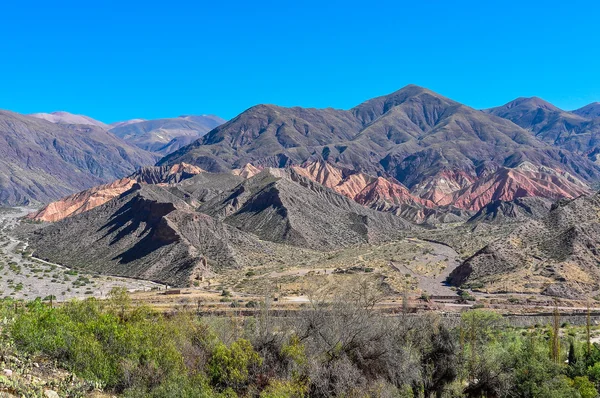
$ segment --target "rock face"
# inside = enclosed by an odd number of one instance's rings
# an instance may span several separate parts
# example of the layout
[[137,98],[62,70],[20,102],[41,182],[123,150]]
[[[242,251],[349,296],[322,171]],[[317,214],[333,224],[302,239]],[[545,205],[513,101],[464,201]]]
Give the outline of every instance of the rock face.
[[226,122],[217,116],[211,115],[203,115],[201,116],[183,116],[176,118],[149,120],[135,120],[116,123],[110,126],[110,132],[121,138],[129,143],[145,150],[159,154],[163,156],[175,151],[182,147],[191,143],[204,135],[214,128]]
[[57,124],[38,118],[0,110],[0,203],[7,205],[20,205],[34,203],[45,203],[75,192],[125,177],[142,165],[150,164],[156,159],[154,155],[129,145],[101,128],[91,125]]
[[489,203],[483,207],[472,217],[468,221],[468,223],[475,224],[481,222],[500,224],[514,222],[521,222],[530,219],[534,219],[538,220],[546,216],[550,211],[553,201],[549,199],[537,197],[525,197],[507,201],[498,200]]
[[28,218],[36,221],[55,222],[71,216],[85,212],[101,205],[131,189],[136,183],[155,184],[163,184],[176,183],[192,177],[203,172],[199,167],[185,164],[178,164],[173,166],[153,167],[143,167],[128,177],[108,184],[100,185],[66,197],[47,205],[37,212],[29,214]]
[[455,207],[476,211],[494,201],[511,201],[520,197],[539,197],[553,199],[572,198],[591,193],[586,184],[569,175],[547,168],[534,166],[528,163],[524,163],[515,168],[500,168],[495,172],[481,178],[472,184],[452,194],[451,202]]
[[391,177],[409,189],[437,178],[439,182],[431,183],[439,189],[430,196],[421,198],[434,201],[456,187],[445,187],[439,176],[444,173],[455,175],[456,182],[462,189],[464,183],[458,180],[479,177],[481,168],[496,169],[502,167],[513,168],[526,161],[569,173],[589,182],[600,179],[600,168],[582,151],[570,152],[560,139],[555,142],[533,133],[507,119],[473,109],[418,86],[408,86],[392,94],[367,101],[350,110],[286,108],[269,105],[255,106],[215,129],[202,138],[162,159],[159,164],[191,163],[209,171],[222,172],[251,163],[258,167],[284,167],[322,159],[343,169],[349,169],[375,176]]
[[152,166],[142,167],[130,176],[130,178],[142,183],[151,184],[166,184],[177,183],[201,173],[205,171],[201,169],[202,168],[184,163],[168,166]]
[[136,181],[130,178],[125,178],[108,184],[100,185],[66,197],[47,205],[37,212],[29,214],[27,218],[37,221],[53,222],[58,221],[71,216],[83,213],[101,205],[129,190],[136,184]]
[[238,186],[232,192],[208,202],[198,209],[242,230],[254,234],[264,240],[322,250],[326,250],[358,243],[383,241],[400,235],[405,231],[416,227],[402,218],[368,209],[345,197],[291,170],[269,168]]
[[187,285],[198,276],[220,270],[242,267],[247,264],[248,258],[258,258],[274,251],[273,245],[284,244],[311,249],[328,250],[359,243],[384,241],[400,237],[407,231],[420,228],[397,216],[368,209],[337,193],[290,170],[268,169],[244,181],[240,176],[203,173],[176,184],[166,185],[152,185],[135,183],[132,188],[115,198],[93,209],[64,219],[31,232],[27,238],[35,255],[51,261],[106,274],[143,278],[175,285]]
[[137,185],[125,194],[87,212],[68,218],[33,232],[29,238],[36,256],[60,263],[66,263],[76,268],[112,275],[126,276],[158,281],[172,285],[188,285],[192,279],[211,270],[243,266],[243,259],[238,253],[257,250],[262,246],[255,238],[217,221],[211,217],[196,212],[183,201],[171,194],[163,187],[152,185]]
[[594,194],[571,200],[563,200],[558,202],[547,215],[539,220],[533,219],[518,227],[505,238],[499,239],[488,245],[468,259],[451,274],[450,281],[456,285],[479,285],[491,291],[512,291],[541,293],[571,298],[579,297],[584,293],[596,291],[600,286],[600,253],[597,248],[600,247],[600,195]]
[[261,169],[258,168],[249,163],[243,167],[239,169],[235,169],[231,171],[232,174],[244,178],[250,178],[261,172]]

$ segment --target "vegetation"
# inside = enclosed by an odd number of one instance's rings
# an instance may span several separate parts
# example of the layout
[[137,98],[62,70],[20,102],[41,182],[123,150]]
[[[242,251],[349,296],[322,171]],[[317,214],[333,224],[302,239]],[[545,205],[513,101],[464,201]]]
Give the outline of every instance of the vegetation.
[[[294,316],[273,318],[269,311],[269,303],[255,303],[263,308],[258,316],[245,318],[199,317],[189,310],[161,315],[144,306],[133,306],[125,289],[115,289],[108,300],[89,299],[69,302],[55,309],[40,299],[25,304],[6,299],[0,303],[0,317],[5,320],[1,327],[1,349],[3,357],[42,358],[53,361],[81,378],[80,388],[100,387],[112,394],[128,397],[332,397],[597,397],[600,384],[600,349],[587,341],[589,332],[564,324],[560,328],[558,315],[547,328],[520,329],[507,326],[499,315],[485,310],[470,310],[451,323],[436,315],[383,317],[372,309],[383,296],[367,282],[348,287],[342,299],[312,295],[310,305]],[[2,377],[0,384],[11,388],[9,378]]]

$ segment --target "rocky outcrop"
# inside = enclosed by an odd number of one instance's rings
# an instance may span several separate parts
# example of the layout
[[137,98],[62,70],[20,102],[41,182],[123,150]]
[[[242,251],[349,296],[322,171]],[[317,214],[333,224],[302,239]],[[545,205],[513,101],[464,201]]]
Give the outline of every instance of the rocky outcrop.
[[170,166],[156,166],[142,167],[128,177],[141,183],[150,184],[168,184],[177,183],[201,173],[205,171],[198,167],[185,163],[181,163]]
[[556,203],[548,214],[539,220],[533,219],[516,228],[508,235],[489,244],[469,258],[450,275],[450,281],[457,285],[477,285],[491,292],[503,291],[540,293],[571,298],[578,298],[596,291],[600,288],[600,250],[600,195],[594,194],[571,200],[562,200]]
[[130,178],[125,178],[111,183],[102,185],[71,195],[49,204],[38,211],[28,215],[27,218],[37,221],[55,222],[71,216],[83,213],[101,205],[129,190],[136,184],[136,181]]
[[239,169],[235,169],[231,171],[232,174],[244,178],[250,178],[254,176],[259,173],[260,173],[261,169],[258,168],[249,163],[248,163],[243,167]]
[[199,167],[186,164],[178,164],[173,166],[151,167],[143,167],[128,177],[108,184],[100,185],[66,197],[51,203],[34,213],[29,214],[27,218],[37,221],[53,222],[88,211],[105,203],[119,196],[133,187],[135,183],[152,184],[168,184],[177,183],[192,177],[203,172]]
[[481,208],[473,217],[468,220],[468,223],[473,224],[481,222],[500,224],[504,223],[519,222],[526,221],[530,219],[540,219],[546,216],[549,212],[554,202],[549,199],[538,197],[525,197],[515,199],[511,201],[504,201],[500,200],[492,202]]
[[455,207],[476,211],[494,201],[510,201],[522,197],[539,197],[557,200],[563,198],[572,198],[591,193],[587,185],[568,174],[543,167],[536,167],[529,163],[524,163],[515,168],[501,168],[495,172],[477,180],[473,184],[453,193],[451,202]]

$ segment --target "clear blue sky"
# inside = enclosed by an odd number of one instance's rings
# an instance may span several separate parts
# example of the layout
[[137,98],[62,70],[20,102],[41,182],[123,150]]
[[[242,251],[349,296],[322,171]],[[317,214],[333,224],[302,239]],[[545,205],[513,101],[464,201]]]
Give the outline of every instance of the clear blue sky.
[[0,36],[2,40],[0,63],[0,108],[24,113],[60,110],[81,113],[108,122],[134,118],[151,118],[210,113],[230,118],[258,102],[292,106],[349,108],[369,98],[392,92],[412,82],[479,109],[499,105],[519,96],[538,96],[569,110],[600,99],[600,32],[598,26],[600,7],[597,1],[365,1],[177,1],[22,1],[4,1],[0,13]]

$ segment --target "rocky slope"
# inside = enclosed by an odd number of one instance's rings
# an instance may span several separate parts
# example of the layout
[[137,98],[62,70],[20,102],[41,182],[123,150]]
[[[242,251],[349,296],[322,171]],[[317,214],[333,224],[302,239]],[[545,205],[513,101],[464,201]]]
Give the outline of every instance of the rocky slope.
[[63,198],[47,205],[38,211],[30,214],[26,217],[35,221],[55,222],[71,216],[85,212],[101,205],[131,189],[136,183],[155,184],[162,184],[177,183],[201,173],[203,171],[198,167],[185,164],[179,164],[171,166],[163,166],[143,167],[128,177],[113,182],[108,184],[103,184]]
[[321,250],[328,250],[358,243],[383,241],[400,236],[404,231],[417,228],[402,218],[368,209],[345,197],[299,174],[293,170],[275,169],[269,168],[236,187],[232,191],[203,204],[199,210],[217,218],[244,231],[249,232],[265,240]]
[[57,124],[38,118],[0,110],[0,204],[17,205],[39,202],[47,202],[84,189],[119,179],[130,174],[140,166],[150,164],[156,159],[154,155],[135,147],[129,145],[101,128],[91,125]]
[[158,164],[174,164],[182,161],[197,165],[208,171],[223,171],[242,167],[248,163],[258,166],[282,167],[290,165],[303,165],[306,161],[321,158],[341,167],[370,174],[391,177],[410,189],[444,172],[464,175],[475,178],[485,169],[504,167],[512,168],[526,161],[538,165],[566,171],[586,181],[597,181],[600,176],[600,169],[582,153],[573,153],[540,138],[509,120],[470,108],[423,88],[408,85],[397,92],[368,101],[350,110],[289,108],[266,105],[255,106],[191,144],[162,159]]
[[90,271],[100,272],[104,274],[143,278],[176,285],[185,285],[202,276],[215,271],[246,266],[250,258],[265,258],[265,253],[276,253],[274,245],[283,244],[312,249],[329,250],[358,243],[387,241],[401,236],[407,231],[419,228],[399,217],[368,209],[341,195],[290,170],[268,169],[244,181],[240,176],[203,173],[174,185],[152,185],[135,183],[128,191],[97,207],[35,230],[28,235],[30,246],[36,256]]
[[174,285],[187,285],[194,279],[213,270],[243,265],[243,255],[238,255],[238,248],[242,252],[250,252],[261,245],[256,238],[242,233],[208,216],[197,213],[183,201],[172,195],[162,187],[154,185],[137,185],[129,192],[87,212],[68,218],[35,231],[28,238],[36,256],[59,263],[66,263],[75,268],[107,274],[147,279]]
[[486,112],[505,118],[532,132],[537,137],[550,144],[555,145],[573,152],[587,156],[594,161],[599,150],[600,142],[597,137],[600,132],[600,123],[597,105],[591,104],[573,112],[567,112],[537,97],[530,98],[519,98],[502,106],[486,110]]
[[191,143],[204,135],[214,128],[226,122],[217,116],[209,115],[203,115],[201,116],[182,116],[177,118],[173,118],[150,120],[134,120],[126,122],[121,122],[113,124],[110,128],[110,132],[121,138],[127,142],[138,147],[151,152],[157,153],[163,156],[175,151],[182,147]]
[[483,207],[474,215],[468,221],[469,224],[476,224],[482,222],[499,224],[526,221],[530,219],[534,219],[538,220],[546,216],[550,211],[554,201],[545,198],[537,197],[522,197],[509,201],[497,200],[489,203]]
[[477,211],[488,204],[495,201],[511,201],[520,197],[538,197],[556,200],[563,198],[573,198],[590,193],[589,187],[585,184],[572,176],[558,172],[549,168],[537,167],[529,163],[523,163],[515,168],[501,168],[494,172],[477,180],[472,184],[451,194],[446,200],[439,204],[451,204],[459,208]]
[[539,293],[574,298],[589,294],[595,295],[600,286],[600,253],[597,249],[600,245],[600,195],[595,194],[571,200],[563,200],[554,205],[549,214],[539,220],[533,219],[515,229],[505,238],[498,239],[485,247],[468,259],[449,276],[452,284],[477,286],[492,292],[502,291]]

